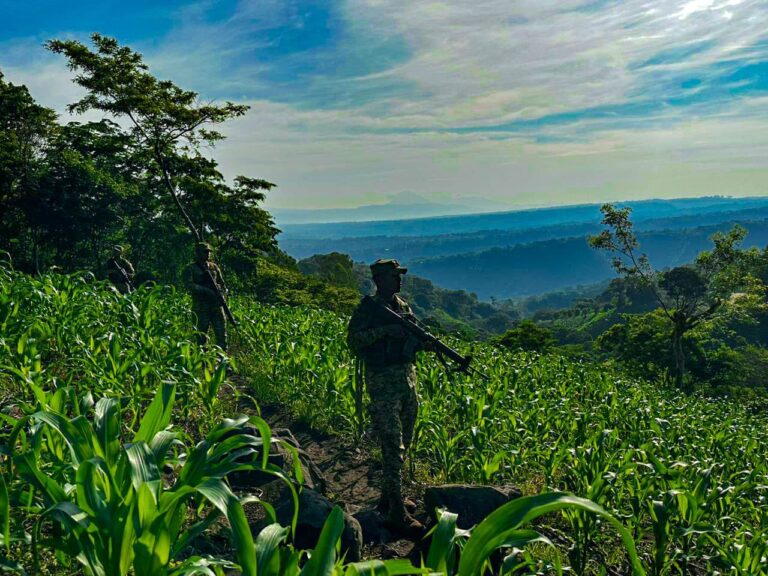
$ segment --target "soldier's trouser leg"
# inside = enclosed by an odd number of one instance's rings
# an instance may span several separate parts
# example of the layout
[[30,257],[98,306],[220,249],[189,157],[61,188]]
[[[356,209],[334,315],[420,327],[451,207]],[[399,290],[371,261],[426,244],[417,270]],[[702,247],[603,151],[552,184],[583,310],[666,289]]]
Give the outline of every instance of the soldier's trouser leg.
[[198,344],[203,345],[207,344],[207,334],[211,321],[209,310],[202,308],[198,309],[193,309],[196,319],[197,338]]
[[401,473],[403,465],[405,448],[403,440],[403,415],[409,415],[408,427],[409,441],[413,431],[413,424],[410,419],[411,407],[405,408],[404,404],[410,404],[414,397],[408,375],[413,366],[403,365],[388,368],[380,371],[367,370],[366,381],[371,399],[370,411],[374,430],[379,440],[382,454],[382,498],[388,505],[388,517],[392,520],[401,520],[406,514],[403,502]]
[[210,317],[214,332],[217,345],[225,351],[227,350],[226,320],[223,308],[219,307],[210,311]]
[[404,390],[405,396],[401,405],[401,414],[402,436],[403,452],[407,453],[411,446],[418,412],[418,401],[416,393],[416,373],[415,366],[410,366],[410,370],[407,371],[406,376],[408,385],[408,389]]

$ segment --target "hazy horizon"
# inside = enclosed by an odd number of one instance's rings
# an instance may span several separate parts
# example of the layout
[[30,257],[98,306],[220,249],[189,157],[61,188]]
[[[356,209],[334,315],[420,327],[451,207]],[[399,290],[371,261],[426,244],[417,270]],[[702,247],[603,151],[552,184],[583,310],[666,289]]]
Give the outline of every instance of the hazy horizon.
[[[318,224],[363,224],[367,222],[379,222],[409,220],[417,220],[466,216],[477,216],[565,208],[573,208],[583,206],[599,206],[606,202],[621,206],[621,205],[660,201],[720,199],[731,200],[754,200],[767,199],[768,195],[743,196],[723,195],[713,195],[711,196],[679,197],[659,197],[639,199],[620,199],[603,202],[587,202],[540,205],[533,205],[488,209],[466,206],[466,211],[460,211],[441,213],[434,213],[396,217],[387,216],[387,212],[383,212],[380,216],[376,216],[377,209],[405,207],[409,204],[398,204],[393,202],[378,204],[372,204],[350,209],[344,208],[328,208],[319,210],[303,209],[276,209],[272,211],[279,226],[281,221],[287,225]],[[372,216],[369,220],[354,219],[355,214]],[[435,203],[431,205],[437,209],[446,205]],[[341,214],[342,219],[330,219]],[[461,206],[454,206],[457,210]]]

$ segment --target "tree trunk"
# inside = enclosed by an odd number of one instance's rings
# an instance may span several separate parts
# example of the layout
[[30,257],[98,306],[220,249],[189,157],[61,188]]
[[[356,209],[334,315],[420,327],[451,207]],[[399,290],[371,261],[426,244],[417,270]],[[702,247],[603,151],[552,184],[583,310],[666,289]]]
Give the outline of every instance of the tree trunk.
[[677,388],[683,390],[687,393],[691,391],[684,385],[685,363],[685,358],[683,348],[683,331],[676,326],[673,330],[672,337],[672,344],[675,367],[675,383]]
[[34,270],[35,275],[40,276],[40,263],[39,248],[39,244],[36,238],[33,238],[33,255],[32,255]]

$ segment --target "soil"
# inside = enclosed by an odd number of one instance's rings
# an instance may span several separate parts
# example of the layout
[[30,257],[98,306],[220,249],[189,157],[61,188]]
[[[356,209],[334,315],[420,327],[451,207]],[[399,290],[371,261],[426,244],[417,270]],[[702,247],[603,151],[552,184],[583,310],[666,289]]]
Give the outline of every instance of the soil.
[[[280,406],[261,406],[261,415],[273,429],[288,428],[304,451],[322,473],[326,481],[325,496],[352,515],[365,510],[371,510],[376,507],[380,494],[381,469],[380,462],[372,454],[374,447],[367,434],[359,445],[349,439],[312,430],[304,423],[295,421]],[[382,537],[378,542],[364,543],[363,558],[370,559],[409,558],[418,562],[424,543],[401,538],[384,530]],[[423,505],[423,487],[405,482],[403,491],[417,506],[415,516],[424,523],[428,521]]]

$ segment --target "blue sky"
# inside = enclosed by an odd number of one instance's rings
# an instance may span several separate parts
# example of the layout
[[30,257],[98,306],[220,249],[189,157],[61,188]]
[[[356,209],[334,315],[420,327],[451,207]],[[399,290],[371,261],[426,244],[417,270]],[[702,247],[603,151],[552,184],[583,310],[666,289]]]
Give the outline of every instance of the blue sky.
[[767,195],[768,187],[768,0],[462,0],[413,2],[408,0],[309,1],[305,0],[120,2],[112,1],[67,3],[47,1],[0,2],[0,70],[13,82],[27,84],[37,100],[60,111],[79,95],[61,58],[45,52],[41,44],[49,38],[86,38],[93,31],[113,36],[143,53],[153,73],[199,92],[204,99],[231,100],[251,104],[250,114],[224,127],[229,139],[214,152],[228,176],[243,173],[279,183],[267,205],[285,208],[349,207],[411,196],[436,202],[463,203],[474,209],[713,194]]

